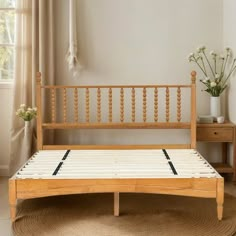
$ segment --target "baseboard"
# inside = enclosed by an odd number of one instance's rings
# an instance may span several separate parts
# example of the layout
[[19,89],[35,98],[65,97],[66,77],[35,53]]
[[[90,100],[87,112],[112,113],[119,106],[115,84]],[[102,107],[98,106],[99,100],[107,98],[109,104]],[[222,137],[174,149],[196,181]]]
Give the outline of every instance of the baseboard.
[[9,166],[7,165],[0,165],[0,176],[9,176]]

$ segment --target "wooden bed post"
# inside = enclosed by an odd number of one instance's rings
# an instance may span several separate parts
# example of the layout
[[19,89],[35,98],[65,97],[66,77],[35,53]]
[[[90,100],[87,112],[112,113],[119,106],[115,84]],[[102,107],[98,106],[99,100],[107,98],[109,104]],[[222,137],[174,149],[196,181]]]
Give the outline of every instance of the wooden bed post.
[[114,216],[119,216],[119,192],[115,192],[114,195]]
[[16,206],[17,202],[16,191],[16,180],[14,179],[10,179],[9,182],[9,199],[10,209],[10,213],[11,221],[14,222],[16,217]]
[[224,195],[224,178],[218,178],[217,180],[217,184],[216,189],[217,187],[216,194],[217,210],[217,214],[218,220],[222,220],[223,215],[223,211]]
[[191,147],[192,149],[196,149],[196,73],[197,72],[193,71],[191,73]]
[[43,142],[42,125],[42,106],[41,89],[41,73],[39,72],[37,72],[36,77],[36,96],[37,114],[37,148],[38,150],[42,150]]

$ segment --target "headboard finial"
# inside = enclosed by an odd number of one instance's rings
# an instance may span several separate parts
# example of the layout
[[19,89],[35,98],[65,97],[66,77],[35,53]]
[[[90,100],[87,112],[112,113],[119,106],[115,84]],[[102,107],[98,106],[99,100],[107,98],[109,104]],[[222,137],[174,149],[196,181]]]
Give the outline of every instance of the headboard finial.
[[195,84],[196,80],[196,73],[197,75],[196,71],[192,71],[191,74],[191,78],[192,84]]
[[36,75],[36,81],[37,83],[41,83],[41,72],[37,72]]

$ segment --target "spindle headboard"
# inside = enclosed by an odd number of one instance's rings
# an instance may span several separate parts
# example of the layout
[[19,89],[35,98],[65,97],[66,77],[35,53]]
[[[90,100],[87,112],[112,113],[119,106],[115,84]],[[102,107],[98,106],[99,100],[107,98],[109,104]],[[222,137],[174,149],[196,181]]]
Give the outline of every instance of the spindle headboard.
[[[37,121],[37,146],[39,150],[48,149],[118,149],[133,148],[137,149],[142,148],[196,148],[196,73],[194,70],[191,74],[191,83],[187,85],[112,85],[76,86],[48,85],[41,85],[41,73],[37,72],[37,106],[38,110]],[[43,131],[47,129],[86,129],[190,129],[190,144],[172,144],[150,145],[80,145],[46,145],[43,141]],[[191,113],[189,121],[182,121],[182,106],[183,102],[182,93],[183,88],[190,90],[190,106]],[[42,95],[45,95],[47,93],[50,101],[48,103],[51,111],[50,118],[46,120],[43,115],[43,108]],[[173,105],[170,104],[170,98],[174,98],[175,102],[175,115],[170,116],[170,112]],[[152,115],[150,116],[147,111],[148,103],[152,99],[151,105],[152,107]],[[126,103],[129,103],[129,117],[125,116]],[[141,110],[137,118],[137,109]],[[164,116],[160,117],[161,111]],[[162,101],[160,98],[160,93],[162,96]],[[114,111],[117,114],[114,116]],[[84,114],[79,116],[82,112]]]

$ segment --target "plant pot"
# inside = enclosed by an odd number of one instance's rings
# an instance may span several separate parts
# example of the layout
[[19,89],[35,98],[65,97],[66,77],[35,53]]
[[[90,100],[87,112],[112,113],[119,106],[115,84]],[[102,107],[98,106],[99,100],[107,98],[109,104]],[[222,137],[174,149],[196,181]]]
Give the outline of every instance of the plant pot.
[[210,112],[212,117],[213,115],[213,117],[215,121],[217,117],[221,116],[221,103],[220,96],[216,97],[213,97],[213,95],[210,99]]

